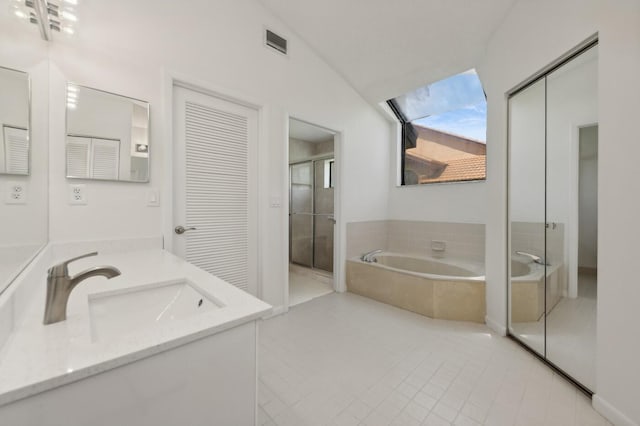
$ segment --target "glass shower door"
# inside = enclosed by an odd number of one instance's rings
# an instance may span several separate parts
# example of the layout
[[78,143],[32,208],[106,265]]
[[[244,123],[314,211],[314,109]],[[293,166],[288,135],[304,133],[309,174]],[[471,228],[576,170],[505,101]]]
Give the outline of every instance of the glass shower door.
[[290,248],[290,262],[309,267],[313,267],[313,213],[314,209],[313,200],[313,162],[309,161],[304,163],[294,164],[290,166]]
[[314,216],[314,267],[320,269],[330,272],[333,272],[334,206],[334,189],[332,185],[333,169],[334,159],[316,160],[314,166],[315,171],[314,176],[315,181]]
[[333,185],[334,175],[334,159],[319,159],[290,165],[290,261],[303,266],[320,269],[329,272],[333,272],[334,222],[334,189]]

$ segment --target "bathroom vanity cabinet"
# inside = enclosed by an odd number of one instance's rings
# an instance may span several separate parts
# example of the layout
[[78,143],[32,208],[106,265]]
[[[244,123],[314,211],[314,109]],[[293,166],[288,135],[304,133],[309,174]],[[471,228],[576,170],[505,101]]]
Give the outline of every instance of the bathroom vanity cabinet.
[[48,325],[42,325],[46,268],[63,260],[77,256],[80,249],[47,248],[34,262],[24,282],[18,282],[0,297],[0,319],[10,326],[0,329],[0,425],[22,426],[179,425],[254,425],[256,421],[257,399],[257,333],[260,319],[271,312],[270,306],[245,292],[161,249],[121,251],[112,242],[96,257],[82,259],[70,264],[70,274],[98,265],[111,265],[120,269],[123,274],[108,281],[101,277],[90,278],[76,287],[69,297],[66,320]]
[[255,425],[256,399],[256,320],[225,331],[114,369],[0,407],[0,424],[7,425],[71,426],[152,425]]

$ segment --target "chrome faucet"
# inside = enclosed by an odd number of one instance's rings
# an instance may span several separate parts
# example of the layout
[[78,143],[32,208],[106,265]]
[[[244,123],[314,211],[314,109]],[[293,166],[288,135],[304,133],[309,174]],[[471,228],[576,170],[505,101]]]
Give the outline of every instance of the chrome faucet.
[[536,255],[527,252],[519,251],[515,251],[516,254],[528,257],[534,261],[532,262],[534,262],[541,265],[550,266],[550,264],[545,262],[542,258]]
[[366,253],[361,256],[361,259],[362,261],[370,263],[374,261],[373,255],[380,253],[384,250],[378,249],[377,249]]
[[96,251],[67,260],[48,269],[47,286],[47,292],[44,319],[44,324],[50,324],[66,320],[66,315],[67,303],[72,290],[81,282],[86,279],[95,276],[103,276],[109,279],[122,274],[117,268],[109,266],[95,267],[86,270],[71,277],[68,272],[68,264],[73,261],[98,254]]

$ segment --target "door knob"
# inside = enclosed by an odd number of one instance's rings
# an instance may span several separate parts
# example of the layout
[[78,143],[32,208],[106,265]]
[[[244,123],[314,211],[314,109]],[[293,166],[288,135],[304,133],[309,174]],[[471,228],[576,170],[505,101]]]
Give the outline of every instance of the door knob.
[[181,225],[174,227],[174,229],[175,233],[180,235],[183,234],[188,231],[195,230],[197,229],[194,227],[185,227]]
[[336,224],[336,221],[334,216],[333,215],[329,215],[327,219],[334,224]]

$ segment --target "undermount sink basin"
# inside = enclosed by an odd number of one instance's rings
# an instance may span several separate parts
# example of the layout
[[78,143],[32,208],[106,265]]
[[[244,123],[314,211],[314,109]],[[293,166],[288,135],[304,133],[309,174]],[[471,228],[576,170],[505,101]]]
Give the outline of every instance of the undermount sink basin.
[[199,289],[197,285],[185,279],[171,281],[89,295],[89,308],[91,327],[91,336],[93,341],[108,339],[144,329],[148,329],[161,324],[183,319],[221,308],[224,305]]

